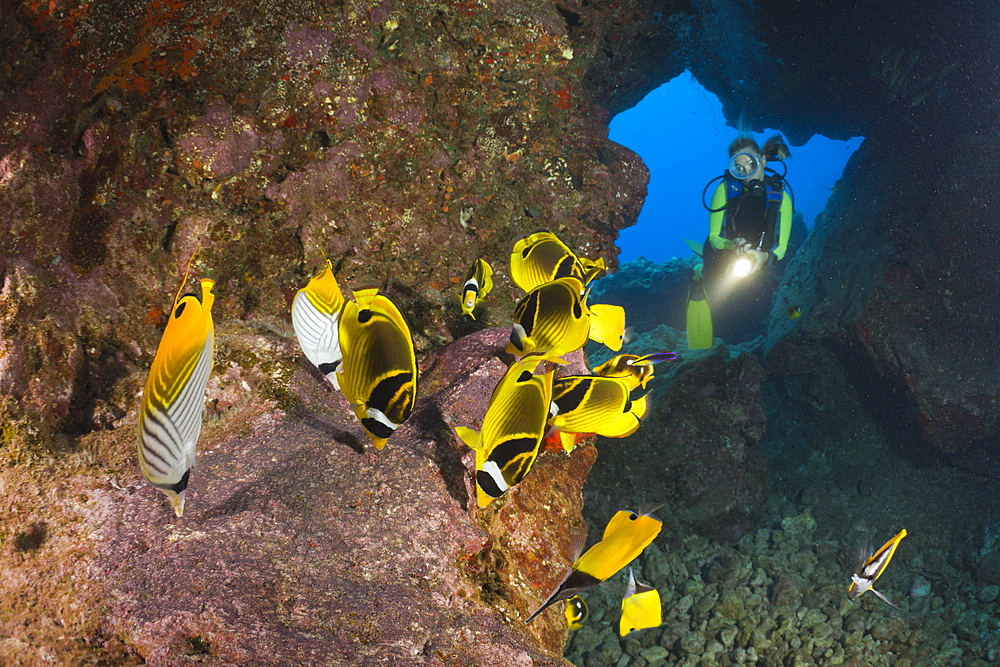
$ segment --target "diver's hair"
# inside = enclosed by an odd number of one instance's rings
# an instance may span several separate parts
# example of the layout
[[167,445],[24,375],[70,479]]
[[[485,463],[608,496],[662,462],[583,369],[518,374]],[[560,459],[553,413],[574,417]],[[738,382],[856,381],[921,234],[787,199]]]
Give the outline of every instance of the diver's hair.
[[728,148],[729,156],[732,157],[738,153],[746,151],[749,149],[756,154],[760,154],[761,151],[757,143],[752,136],[746,136],[741,133],[736,139],[732,141]]
[[741,133],[729,146],[728,151],[731,157],[741,152],[748,151],[753,152],[759,155],[763,155],[766,160],[771,161],[775,160],[782,161],[790,157],[790,152],[781,135],[775,135],[766,141],[763,148],[759,147],[756,141],[750,136],[746,136]]
[[783,161],[790,157],[790,152],[786,144],[780,135],[775,135],[766,141],[761,151],[765,158],[770,161],[774,160]]

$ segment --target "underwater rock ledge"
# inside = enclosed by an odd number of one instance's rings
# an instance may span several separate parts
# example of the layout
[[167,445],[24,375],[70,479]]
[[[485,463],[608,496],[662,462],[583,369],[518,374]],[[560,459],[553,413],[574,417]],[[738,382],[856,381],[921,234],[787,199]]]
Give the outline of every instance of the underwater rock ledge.
[[[593,448],[541,454],[531,475],[494,507],[469,513],[461,451],[442,416],[462,422],[484,411],[493,387],[506,368],[499,358],[508,332],[494,328],[445,347],[437,362],[445,383],[418,402],[413,415],[381,453],[373,449],[343,398],[303,364],[283,366],[288,377],[278,398],[246,391],[237,399],[221,385],[209,389],[210,404],[227,396],[227,410],[206,425],[183,519],[176,519],[162,495],[136,476],[128,454],[134,446],[133,427],[84,436],[80,451],[45,469],[7,468],[0,473],[8,547],[0,551],[5,609],[0,614],[0,658],[10,664],[38,664],[55,655],[61,664],[172,664],[191,659],[206,664],[444,665],[456,662],[496,667],[569,665],[560,655],[566,634],[565,624],[521,623],[569,556],[572,535],[582,530],[580,488],[593,461]],[[291,341],[246,332],[226,345],[259,349],[265,342],[280,358],[296,357]],[[109,473],[95,474],[87,462],[96,456],[116,461]],[[231,367],[230,378],[254,381],[254,367]]]

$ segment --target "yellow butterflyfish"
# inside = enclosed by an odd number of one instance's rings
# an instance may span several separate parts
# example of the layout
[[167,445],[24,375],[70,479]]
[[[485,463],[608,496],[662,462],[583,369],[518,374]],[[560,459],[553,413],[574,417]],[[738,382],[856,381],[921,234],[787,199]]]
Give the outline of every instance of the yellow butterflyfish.
[[662,522],[650,514],[639,514],[622,509],[614,515],[606,527],[601,540],[585,551],[574,563],[571,570],[543,604],[526,619],[524,623],[529,623],[542,611],[556,602],[567,599],[578,593],[601,583],[629,564],[652,542],[662,529]]
[[637,583],[631,566],[629,572],[629,580],[627,584],[622,603],[622,612],[619,627],[619,632],[622,637],[639,630],[658,627],[662,622],[662,608],[661,601],[658,591],[652,587]]
[[899,608],[881,593],[873,588],[873,584],[883,573],[894,554],[901,540],[908,534],[904,528],[896,535],[877,550],[861,564],[853,575],[848,592],[848,597],[854,600],[870,589],[878,597],[892,606]]
[[484,259],[480,258],[475,261],[466,278],[460,297],[460,303],[463,313],[475,319],[473,312],[478,302],[488,295],[494,286],[492,278],[493,272],[492,267]]
[[332,263],[327,259],[324,265],[309,282],[306,286],[298,291],[293,301],[291,312],[293,327],[301,349],[308,360],[312,363],[325,375],[335,388],[339,389],[339,380],[336,372],[342,361],[342,355],[339,338],[339,319],[345,300],[333,273]]
[[620,350],[624,328],[624,309],[618,306],[600,304],[589,308],[586,303],[587,295],[580,280],[574,277],[566,277],[540,285],[524,296],[515,308],[513,325],[507,352],[517,355],[542,354],[546,360],[564,364],[563,355],[581,348],[589,338],[603,343],[613,350]]
[[516,362],[510,366],[495,388],[486,411],[481,432],[465,427],[456,427],[457,434],[476,454],[476,470],[477,502],[480,507],[485,507],[523,479],[530,470],[537,456],[550,411],[553,371],[539,376],[532,374],[540,361],[536,355]]
[[339,338],[344,361],[339,370],[342,390],[377,450],[382,449],[387,440],[411,414],[417,391],[417,369],[412,338],[409,328],[395,304],[375,288],[367,288],[354,292],[355,300],[344,303],[339,322]]
[[629,436],[639,428],[641,418],[645,416],[647,405],[645,391],[640,387],[630,391],[628,379],[623,377],[567,376],[556,379],[553,384],[552,401],[557,412],[549,419],[549,425],[560,431],[562,445],[567,452],[575,448],[576,438],[574,434],[591,433],[606,437],[617,438]]
[[167,495],[177,516],[181,517],[184,511],[186,491],[196,459],[196,446],[202,426],[202,413],[206,386],[213,364],[214,326],[211,312],[214,302],[213,281],[207,278],[200,281],[201,300],[194,294],[185,294],[176,300],[150,369],[140,407],[138,435],[138,451],[140,466],[145,476],[152,485]]

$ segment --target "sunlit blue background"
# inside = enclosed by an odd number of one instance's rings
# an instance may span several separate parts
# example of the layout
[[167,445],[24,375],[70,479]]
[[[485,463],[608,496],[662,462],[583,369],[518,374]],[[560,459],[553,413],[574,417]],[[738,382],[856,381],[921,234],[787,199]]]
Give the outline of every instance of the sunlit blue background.
[[[636,225],[622,231],[617,243],[621,251],[618,259],[624,263],[643,255],[656,262],[692,255],[685,238],[702,243],[707,235],[708,214],[701,202],[702,191],[709,180],[722,174],[728,159],[727,147],[736,134],[736,130],[726,125],[721,104],[713,94],[705,90],[689,72],[684,73],[650,93],[636,106],[616,116],[610,124],[610,139],[637,152],[650,170],[648,194]],[[787,162],[787,178],[794,191],[796,209],[803,214],[805,223],[810,229],[817,214],[821,212],[849,157],[861,145],[862,137],[840,142],[816,135],[804,146],[790,147],[792,156]],[[754,135],[760,145],[780,130],[768,130]]]

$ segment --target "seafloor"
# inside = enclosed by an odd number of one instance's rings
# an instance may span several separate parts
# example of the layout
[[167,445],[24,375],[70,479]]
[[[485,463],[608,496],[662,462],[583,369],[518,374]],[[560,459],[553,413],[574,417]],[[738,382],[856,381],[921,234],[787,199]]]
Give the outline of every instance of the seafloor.
[[[893,435],[884,429],[876,414],[859,407],[840,416],[841,433],[818,427],[805,412],[786,405],[775,386],[766,385],[769,427],[765,439],[771,487],[764,521],[734,544],[720,544],[694,534],[668,534],[669,518],[665,516],[664,531],[634,564],[637,580],[657,587],[663,604],[663,625],[619,638],[618,621],[627,571],[583,594],[591,613],[583,628],[571,633],[564,655],[578,666],[713,665],[985,665],[1000,662],[1000,502],[995,491],[997,476],[985,460],[906,459],[892,447]],[[901,608],[897,611],[869,592],[852,602],[846,594],[860,551],[879,546],[904,527],[909,533],[875,587]],[[585,514],[592,531],[608,519],[597,489],[608,483],[600,455],[587,484]],[[654,499],[655,490],[636,490]]]

